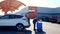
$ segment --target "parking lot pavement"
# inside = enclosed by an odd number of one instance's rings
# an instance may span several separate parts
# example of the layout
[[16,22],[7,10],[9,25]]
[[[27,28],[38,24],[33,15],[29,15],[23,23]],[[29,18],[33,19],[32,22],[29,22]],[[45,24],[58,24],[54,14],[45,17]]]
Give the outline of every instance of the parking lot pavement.
[[28,28],[26,28],[26,30],[22,32],[13,30],[1,30],[0,28],[0,34],[60,34],[60,25],[58,24],[56,24],[48,22],[42,22],[43,24],[43,31],[41,32],[36,32],[33,30],[33,26],[34,28],[32,21],[34,20],[29,21],[31,22],[31,26]]
[[36,32],[32,29],[35,29],[32,27],[34,27],[33,23],[33,19],[31,19],[30,22],[31,26],[28,28],[27,29],[27,30],[31,30],[33,32],[30,34],[45,34],[47,33],[43,31],[41,32]]
[[53,23],[49,22],[43,22],[43,29],[46,33],[47,34],[60,34],[60,24]]
[[[0,30],[0,34],[32,34],[32,31],[28,30],[22,32],[18,31],[10,30]],[[45,32],[35,32],[35,34],[43,34]]]
[[[49,22],[42,22],[43,24],[43,31],[44,33],[42,34],[60,34],[60,24],[53,23]],[[37,33],[33,31],[33,27],[34,27],[32,22],[33,20],[31,18],[31,22],[30,20],[31,24],[30,28],[27,29],[30,29],[32,32],[32,34],[41,34],[41,32],[37,32]]]
[[30,30],[26,30],[22,32],[13,30],[0,30],[0,34],[31,34],[31,31]]

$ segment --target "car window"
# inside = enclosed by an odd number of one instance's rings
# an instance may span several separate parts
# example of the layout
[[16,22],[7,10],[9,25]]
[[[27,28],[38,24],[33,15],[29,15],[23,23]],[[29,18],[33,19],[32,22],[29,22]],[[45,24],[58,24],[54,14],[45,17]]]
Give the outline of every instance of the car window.
[[9,15],[3,15],[5,16],[1,16],[0,19],[8,19],[9,17]]
[[10,19],[21,18],[24,16],[20,15],[3,15],[5,16],[1,16],[0,19]]
[[9,19],[20,18],[24,17],[23,16],[19,15],[9,15]]

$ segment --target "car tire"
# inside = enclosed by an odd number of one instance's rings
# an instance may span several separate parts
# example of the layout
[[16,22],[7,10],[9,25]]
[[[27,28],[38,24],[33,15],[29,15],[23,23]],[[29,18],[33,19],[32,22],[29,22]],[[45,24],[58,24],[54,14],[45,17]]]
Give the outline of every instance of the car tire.
[[56,22],[59,24],[60,24],[60,22]]
[[22,24],[17,24],[16,27],[18,31],[24,31],[25,28],[24,27]]

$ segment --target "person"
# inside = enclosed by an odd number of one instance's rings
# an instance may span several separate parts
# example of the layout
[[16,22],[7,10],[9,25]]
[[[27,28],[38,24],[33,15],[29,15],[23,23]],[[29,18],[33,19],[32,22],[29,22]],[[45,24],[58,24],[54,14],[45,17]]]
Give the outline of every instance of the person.
[[33,21],[34,29],[35,32],[35,23],[37,22],[37,18],[36,17]]
[[36,24],[35,22],[36,25],[34,25],[38,28],[35,29],[38,31],[43,31],[42,28],[42,20],[39,18],[38,17]]
[[34,27],[34,31],[36,32],[40,32],[43,31],[42,28],[42,21],[40,17],[39,17],[33,20]]

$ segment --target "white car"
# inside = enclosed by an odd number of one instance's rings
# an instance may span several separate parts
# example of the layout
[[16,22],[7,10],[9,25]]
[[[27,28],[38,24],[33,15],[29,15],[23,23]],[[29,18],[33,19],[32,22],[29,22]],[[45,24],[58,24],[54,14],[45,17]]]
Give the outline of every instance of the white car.
[[4,27],[3,26],[5,27],[6,25],[7,27],[11,26],[15,26],[17,29],[18,30],[23,31],[24,29],[29,27],[30,25],[29,19],[24,15],[25,16],[20,15],[8,14],[7,15],[1,16],[0,17],[0,26]]

